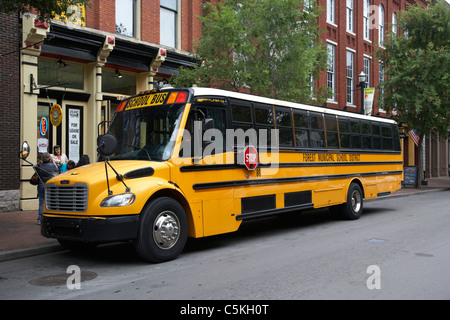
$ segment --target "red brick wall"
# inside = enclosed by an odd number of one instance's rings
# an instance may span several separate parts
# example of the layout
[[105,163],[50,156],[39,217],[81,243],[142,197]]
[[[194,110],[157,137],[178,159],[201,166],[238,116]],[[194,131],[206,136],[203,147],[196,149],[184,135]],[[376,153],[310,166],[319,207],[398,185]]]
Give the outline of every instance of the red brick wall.
[[202,6],[203,0],[193,0],[191,1],[183,1],[182,4],[182,49],[186,51],[193,52],[195,44],[202,35],[202,25],[197,16],[202,16],[203,11]]
[[159,44],[160,40],[160,0],[142,0],[141,9],[141,39],[144,41],[155,44]]
[[99,30],[115,34],[115,0],[99,0],[97,1],[90,1],[91,5],[91,8],[87,7],[86,10],[86,26],[90,28]]
[[19,53],[21,34],[20,25],[18,13],[9,15],[0,13],[0,28],[2,31],[0,34],[0,52],[2,55],[0,59],[0,112],[2,119],[0,129],[0,190],[15,190],[19,189],[20,174],[20,161],[18,157],[18,152],[20,148],[20,72]]

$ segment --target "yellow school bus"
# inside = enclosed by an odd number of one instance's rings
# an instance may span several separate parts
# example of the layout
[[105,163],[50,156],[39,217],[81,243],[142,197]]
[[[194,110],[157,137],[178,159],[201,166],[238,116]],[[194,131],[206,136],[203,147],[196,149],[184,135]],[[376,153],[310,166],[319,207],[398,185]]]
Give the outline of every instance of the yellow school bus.
[[206,88],[170,89],[146,92],[125,100],[119,106],[107,134],[98,138],[99,161],[64,173],[50,180],[45,187],[45,212],[41,221],[41,233],[46,237],[56,238],[65,247],[79,249],[106,242],[133,241],[140,256],[153,263],[174,259],[182,252],[188,237],[198,238],[236,231],[243,221],[284,213],[328,207],[336,214],[348,219],[358,219],[363,211],[363,200],[393,193],[401,187],[403,171],[398,129],[395,121],[215,89]]

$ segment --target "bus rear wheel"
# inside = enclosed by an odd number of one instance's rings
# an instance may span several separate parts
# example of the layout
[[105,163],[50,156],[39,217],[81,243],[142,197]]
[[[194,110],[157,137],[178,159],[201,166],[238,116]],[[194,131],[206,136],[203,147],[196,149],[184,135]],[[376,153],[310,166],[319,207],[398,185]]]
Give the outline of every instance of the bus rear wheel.
[[363,211],[363,195],[361,187],[356,183],[352,183],[348,189],[347,198],[347,202],[341,205],[340,211],[344,219],[350,220],[354,220],[359,219]]
[[138,236],[135,242],[135,248],[140,257],[150,262],[157,263],[163,262],[175,259],[183,250],[187,240],[187,220],[185,212],[182,206],[176,200],[167,197],[163,197],[152,201],[149,205],[146,206],[141,214],[141,217]]

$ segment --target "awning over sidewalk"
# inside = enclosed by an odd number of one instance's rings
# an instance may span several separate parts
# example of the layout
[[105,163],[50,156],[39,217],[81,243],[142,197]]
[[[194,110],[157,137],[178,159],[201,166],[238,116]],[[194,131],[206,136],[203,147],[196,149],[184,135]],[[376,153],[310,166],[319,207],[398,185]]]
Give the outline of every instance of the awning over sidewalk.
[[[137,41],[132,39],[128,40],[121,36],[111,35],[94,30],[85,28],[80,29],[76,28],[68,28],[65,24],[52,23],[48,34],[42,46],[41,55],[71,60],[88,63],[97,61],[97,57],[105,42],[106,36],[114,37],[115,41],[114,48],[108,56],[107,61],[107,66],[122,68],[137,72],[148,72],[152,61],[158,54],[160,47],[141,41]],[[167,76],[175,75],[179,67],[191,67],[196,65],[197,61],[187,54],[178,53],[167,48],[167,56],[157,72]]]

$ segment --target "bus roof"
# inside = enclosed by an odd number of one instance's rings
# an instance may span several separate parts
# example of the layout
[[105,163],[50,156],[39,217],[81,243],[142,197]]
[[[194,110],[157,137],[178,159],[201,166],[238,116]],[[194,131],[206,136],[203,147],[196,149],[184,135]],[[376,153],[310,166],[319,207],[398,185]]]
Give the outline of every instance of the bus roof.
[[255,102],[293,108],[298,109],[319,112],[327,114],[342,116],[360,119],[389,123],[393,124],[397,122],[390,119],[362,115],[354,113],[342,111],[326,108],[313,106],[297,103],[263,97],[247,94],[211,88],[193,87],[189,89],[193,90],[194,96],[221,96]]

